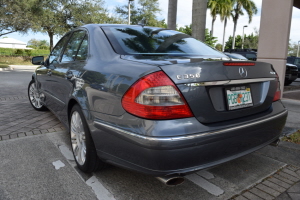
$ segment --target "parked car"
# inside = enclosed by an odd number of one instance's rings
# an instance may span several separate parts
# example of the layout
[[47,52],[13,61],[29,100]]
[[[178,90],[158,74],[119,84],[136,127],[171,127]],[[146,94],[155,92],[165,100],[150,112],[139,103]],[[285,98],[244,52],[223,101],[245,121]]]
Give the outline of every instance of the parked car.
[[292,56],[288,57],[287,58],[287,63],[295,65],[298,67],[298,78],[300,78],[300,57]]
[[284,85],[289,85],[295,80],[298,78],[298,68],[297,66],[292,64],[286,63],[286,71]]
[[257,54],[256,49],[225,49],[225,52],[239,54],[245,57],[249,60],[257,61],[256,60],[257,58]]
[[[298,71],[298,69],[296,65],[288,64],[287,62],[286,67],[286,71],[285,76],[284,85],[290,85],[293,81],[297,79]],[[239,52],[237,49],[236,53],[232,53],[224,52],[224,54],[231,58],[233,59],[231,60],[249,60],[243,56],[241,55],[243,54],[239,54]],[[300,68],[300,59],[299,61],[299,70]],[[253,60],[256,60],[256,55],[255,53],[255,59]],[[253,51],[252,49],[251,51]],[[248,56],[249,58],[249,55]]]
[[[176,31],[153,27],[122,25],[99,25],[95,24],[79,27],[67,33],[56,45],[46,60],[42,56],[32,57],[32,63],[38,66],[28,86],[29,101],[35,110],[51,109],[69,131],[73,152],[78,168],[85,172],[91,172],[105,167],[107,163],[155,176],[169,184],[176,184],[182,181],[182,176],[235,159],[257,150],[271,143],[276,143],[281,135],[287,116],[287,111],[280,100],[281,93],[278,78],[271,64],[251,61],[230,61],[227,56],[188,35]],[[95,86],[105,86],[107,91]]]
[[232,53],[224,52],[224,54],[231,58],[233,60],[248,60],[248,59],[240,54]]

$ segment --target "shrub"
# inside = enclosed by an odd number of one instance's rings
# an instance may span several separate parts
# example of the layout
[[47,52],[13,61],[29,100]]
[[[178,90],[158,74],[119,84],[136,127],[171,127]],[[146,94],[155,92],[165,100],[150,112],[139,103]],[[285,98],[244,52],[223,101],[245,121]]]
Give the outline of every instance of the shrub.
[[26,56],[31,56],[32,55],[32,51],[28,49],[25,50]]
[[19,55],[23,55],[24,53],[25,52],[21,49],[17,49],[14,53],[14,54]]

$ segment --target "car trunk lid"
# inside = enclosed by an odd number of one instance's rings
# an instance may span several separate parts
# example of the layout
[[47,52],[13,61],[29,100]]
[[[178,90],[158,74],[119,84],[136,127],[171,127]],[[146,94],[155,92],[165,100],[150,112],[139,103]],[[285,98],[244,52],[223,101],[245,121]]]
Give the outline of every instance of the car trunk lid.
[[[273,98],[277,88],[277,76],[271,64],[259,62],[240,62],[200,60],[196,61],[191,59],[191,62],[160,66],[163,71],[168,75],[177,86],[183,95],[190,107],[195,117],[202,123],[210,123],[239,118],[247,116],[268,110],[273,102]],[[236,104],[237,99],[233,100],[229,98],[230,94],[232,98],[237,97],[238,93],[243,94],[242,101],[246,100],[245,95],[247,92],[249,102],[244,104]]]

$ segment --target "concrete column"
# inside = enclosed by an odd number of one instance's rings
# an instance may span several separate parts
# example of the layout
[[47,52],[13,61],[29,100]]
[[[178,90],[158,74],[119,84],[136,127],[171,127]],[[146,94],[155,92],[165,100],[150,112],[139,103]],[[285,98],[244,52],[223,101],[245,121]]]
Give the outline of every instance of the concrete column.
[[205,42],[205,32],[206,18],[207,4],[207,0],[193,0],[192,17],[192,36],[197,39],[202,41]]
[[176,25],[177,9],[177,0],[169,0],[168,11],[168,22],[167,20],[168,29],[176,30]]
[[258,55],[258,61],[266,62],[271,63],[277,72],[281,82],[281,90],[283,91],[287,56],[291,23],[292,11],[294,0],[263,0],[262,5],[261,20],[259,34]]

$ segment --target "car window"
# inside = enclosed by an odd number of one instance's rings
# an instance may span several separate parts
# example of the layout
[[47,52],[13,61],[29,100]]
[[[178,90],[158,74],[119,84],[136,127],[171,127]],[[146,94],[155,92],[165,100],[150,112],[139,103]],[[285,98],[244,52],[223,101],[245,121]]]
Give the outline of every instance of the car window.
[[88,37],[86,34],[79,48],[76,58],[76,60],[85,60],[87,59],[88,49]]
[[246,57],[249,59],[256,59],[257,56],[254,54],[246,54],[245,58]]
[[101,27],[104,31],[112,45],[114,49],[118,54],[125,55],[158,55],[187,56],[185,55],[194,56],[208,56],[212,58],[227,58],[225,55],[207,45],[196,39],[190,36],[177,31],[158,28],[150,27],[145,27],[138,26],[134,27],[127,28],[121,27]]
[[295,64],[294,63],[294,61],[293,63],[294,59],[290,57],[287,58],[287,63]]
[[49,62],[50,64],[56,62],[58,62],[59,57],[64,47],[64,46],[68,39],[70,35],[70,33],[67,33],[56,45],[53,49],[49,56]]
[[75,31],[71,37],[66,47],[62,56],[61,62],[64,62],[75,61],[76,56],[81,43],[86,33],[85,31]]
[[300,65],[300,59],[295,59],[295,63],[293,64],[297,65]]

